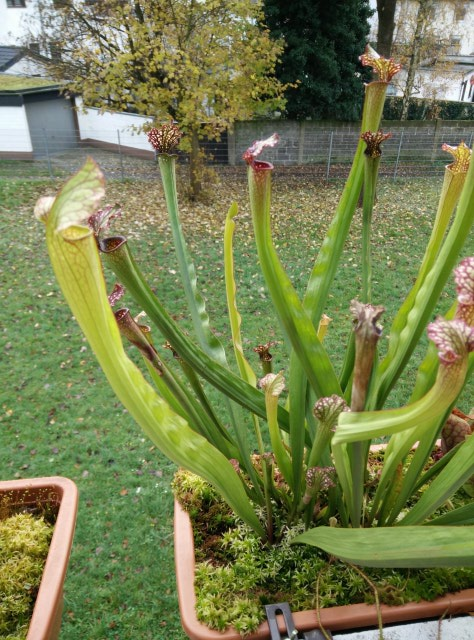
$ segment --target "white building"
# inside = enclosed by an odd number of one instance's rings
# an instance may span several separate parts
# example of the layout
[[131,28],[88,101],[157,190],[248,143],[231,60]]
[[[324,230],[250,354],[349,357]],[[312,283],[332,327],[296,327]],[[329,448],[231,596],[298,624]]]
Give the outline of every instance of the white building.
[[[27,32],[27,25],[39,24],[39,14],[37,7],[36,0],[0,0],[0,73],[29,76],[47,76],[45,65],[41,63],[41,57],[38,44],[33,40],[25,43],[25,36]],[[24,47],[27,43],[29,51]]]
[[[430,19],[426,29],[426,39],[430,39],[430,46],[416,73],[413,97],[470,102],[474,102],[474,2],[467,0],[436,0],[430,12]],[[410,53],[419,5],[418,0],[398,0],[395,14],[394,48]],[[398,77],[398,85],[394,84],[396,95],[402,95],[406,72],[402,71]],[[370,38],[373,43],[377,41],[377,15],[375,11],[372,21]],[[370,0],[371,8],[376,10],[376,0]]]
[[38,14],[35,0],[0,0],[0,45],[18,46],[24,34],[24,30],[27,20],[32,19],[34,20]]
[[15,75],[32,77],[36,76],[43,77],[47,76],[47,68],[41,61],[41,56],[33,55],[25,51],[22,47],[16,46],[6,46],[0,45],[0,73],[7,73],[11,75]]

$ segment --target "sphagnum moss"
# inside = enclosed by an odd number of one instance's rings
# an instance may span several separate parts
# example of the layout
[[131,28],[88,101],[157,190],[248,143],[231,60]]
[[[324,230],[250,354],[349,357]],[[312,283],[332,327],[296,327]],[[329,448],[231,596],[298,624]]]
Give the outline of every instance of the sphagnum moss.
[[45,521],[43,517],[37,516],[27,513],[19,513],[0,521],[0,592],[2,596],[0,603],[0,637],[10,640],[23,640],[26,636],[29,623],[47,555],[52,534],[53,526]]
[[301,525],[287,528],[275,513],[275,530],[280,530],[281,538],[277,544],[263,547],[261,539],[244,523],[232,514],[219,495],[203,480],[182,469],[176,473],[173,485],[176,497],[191,518],[197,555],[195,582],[197,618],[212,629],[223,630],[231,625],[244,634],[253,631],[264,619],[264,604],[287,601],[295,611],[359,603],[374,604],[374,593],[371,584],[375,585],[380,603],[394,606],[424,599],[430,601],[436,597],[474,586],[474,568],[390,569],[367,568],[362,571],[315,548],[291,544],[291,540],[301,533]]

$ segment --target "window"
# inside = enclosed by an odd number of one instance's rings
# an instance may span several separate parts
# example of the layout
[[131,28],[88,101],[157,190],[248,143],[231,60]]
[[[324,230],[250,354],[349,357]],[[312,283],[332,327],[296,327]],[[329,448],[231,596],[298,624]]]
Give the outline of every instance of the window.
[[28,49],[34,54],[40,55],[40,47],[39,42],[30,42],[28,45]]
[[7,8],[25,8],[26,6],[26,0],[6,0],[7,4]]
[[454,11],[455,11],[454,16],[455,21],[462,21],[466,18],[467,7],[465,2],[461,6],[458,2],[455,6]]
[[58,44],[54,43],[49,44],[50,56],[52,60],[57,62],[61,60],[61,48]]
[[457,55],[460,53],[461,45],[461,36],[456,35],[452,35],[450,39],[449,45],[447,47],[446,53],[449,55]]

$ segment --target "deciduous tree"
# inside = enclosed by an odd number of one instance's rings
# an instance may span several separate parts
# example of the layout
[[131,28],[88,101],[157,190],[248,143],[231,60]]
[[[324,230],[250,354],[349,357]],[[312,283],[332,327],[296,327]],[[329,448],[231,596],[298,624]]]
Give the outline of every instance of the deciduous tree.
[[197,196],[200,186],[196,161],[200,160],[199,143],[205,136],[216,137],[238,119],[247,119],[257,114],[266,114],[283,105],[282,95],[284,87],[274,76],[274,68],[282,49],[281,41],[270,38],[268,30],[261,26],[263,16],[260,2],[253,0],[118,0],[56,0],[53,7],[51,0],[39,0],[41,19],[41,46],[54,54],[50,66],[53,77],[65,81],[68,89],[81,95],[86,105],[112,110],[129,111],[154,117],[158,121],[174,118],[187,135],[183,140],[190,150],[192,191]]
[[[422,57],[423,50],[426,49],[429,37],[429,23],[430,13],[433,6],[434,0],[419,0],[416,12],[416,18],[413,32],[412,33],[409,47],[404,43],[396,48],[401,52],[405,44],[407,64],[407,73],[404,90],[402,108],[401,119],[404,120],[408,118],[408,112],[409,102],[413,92],[415,83],[415,75],[419,68]],[[400,30],[403,30],[402,23],[399,22]]]
[[432,0],[406,0],[399,4],[392,47],[392,53],[402,64],[407,73],[399,77],[398,85],[403,95],[401,119],[407,119],[410,100],[414,96],[421,93],[432,100],[434,105],[438,97],[443,97],[448,82],[452,82],[453,74],[453,63],[447,56],[456,38],[459,38],[463,31],[462,17],[468,4],[467,0],[436,1]]

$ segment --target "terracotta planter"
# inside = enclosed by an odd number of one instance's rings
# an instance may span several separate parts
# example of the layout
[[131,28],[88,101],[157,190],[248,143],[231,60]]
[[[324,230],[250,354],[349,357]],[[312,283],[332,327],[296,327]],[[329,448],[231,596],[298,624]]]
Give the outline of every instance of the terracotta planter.
[[5,481],[0,481],[0,518],[23,509],[31,509],[47,507],[57,511],[53,534],[26,640],[56,640],[59,636],[63,604],[63,588],[75,527],[78,498],[77,488],[73,481],[62,477],[39,478]]
[[[197,620],[195,612],[194,571],[194,547],[191,523],[188,514],[181,509],[179,503],[175,502],[174,525],[175,564],[180,611],[183,629],[191,640],[241,640],[240,634],[232,629],[224,633],[211,630]],[[431,602],[412,603],[401,606],[381,606],[382,617],[384,624],[449,616],[474,611],[474,589],[468,589],[457,593],[448,595]],[[324,628],[330,631],[336,631],[354,629],[365,627],[377,627],[377,615],[375,606],[357,604],[320,610],[319,617]],[[293,615],[297,630],[301,632],[313,630],[319,627],[317,611],[313,610],[304,612],[297,612]],[[270,638],[268,625],[265,621],[254,634],[246,636],[246,640],[264,640]],[[284,631],[283,625],[280,631]]]

